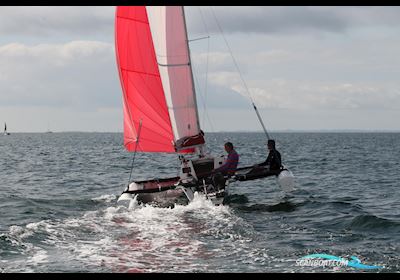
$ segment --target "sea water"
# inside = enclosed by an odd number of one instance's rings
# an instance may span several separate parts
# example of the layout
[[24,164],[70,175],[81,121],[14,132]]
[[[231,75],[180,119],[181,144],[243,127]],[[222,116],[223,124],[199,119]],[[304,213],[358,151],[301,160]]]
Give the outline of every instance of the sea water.
[[[166,208],[132,203],[130,208],[116,203],[129,178],[132,155],[123,149],[121,133],[15,133],[0,137],[0,272],[343,272],[400,272],[400,133],[273,133],[284,163],[295,176],[296,190],[286,195],[280,188],[275,178],[232,183],[226,205],[215,206],[198,194],[190,204]],[[260,133],[206,133],[209,152],[218,155],[224,154],[223,143],[231,140],[240,156],[240,167],[265,161],[267,153],[265,136]],[[179,164],[175,154],[137,154],[131,176],[135,180],[176,176]],[[327,254],[350,260],[351,256],[357,257],[363,264],[384,267],[377,269],[361,269],[352,267],[318,266],[301,266],[298,261],[309,254]]]

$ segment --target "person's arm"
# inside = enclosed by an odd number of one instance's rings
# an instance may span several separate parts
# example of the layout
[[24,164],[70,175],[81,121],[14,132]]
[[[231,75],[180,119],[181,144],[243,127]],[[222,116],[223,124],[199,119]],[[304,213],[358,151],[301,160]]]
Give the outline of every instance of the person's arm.
[[232,163],[232,162],[236,162],[239,161],[234,159],[234,155],[233,153],[229,153],[227,158],[223,165],[217,168],[213,171],[214,173],[218,172],[222,172],[227,171],[229,170]]
[[269,153],[267,159],[263,162],[262,163],[255,165],[258,166],[265,166],[270,164],[271,158],[271,153]]
[[213,170],[213,173],[219,172],[223,172],[228,170],[229,165],[232,159],[232,154],[228,154],[228,156],[225,162],[219,167]]
[[260,166],[264,166],[269,164],[268,158],[267,160],[266,160],[263,162],[257,165]]
[[217,168],[212,171],[213,173],[226,171],[228,166],[228,162],[226,161],[224,164]]

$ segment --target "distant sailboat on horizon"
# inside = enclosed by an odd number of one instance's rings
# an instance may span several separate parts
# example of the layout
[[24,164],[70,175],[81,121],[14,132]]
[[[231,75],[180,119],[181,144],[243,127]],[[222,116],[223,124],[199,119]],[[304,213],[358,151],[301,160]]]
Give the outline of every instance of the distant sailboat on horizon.
[[48,122],[47,125],[47,129],[45,133],[52,133],[54,132],[50,130],[49,127],[50,126]]
[[5,134],[6,136],[11,134],[8,132],[7,131],[7,126],[5,122],[4,132],[4,136]]

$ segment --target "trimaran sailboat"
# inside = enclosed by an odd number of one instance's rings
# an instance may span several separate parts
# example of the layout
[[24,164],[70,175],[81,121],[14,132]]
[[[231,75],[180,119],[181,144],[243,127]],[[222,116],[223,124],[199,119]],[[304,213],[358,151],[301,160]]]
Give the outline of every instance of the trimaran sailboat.
[[[124,128],[124,146],[129,152],[176,153],[179,157],[181,164],[178,176],[167,178],[129,182],[118,201],[136,198],[141,202],[163,201],[181,196],[187,197],[188,202],[192,200],[196,191],[204,194],[216,204],[221,204],[228,193],[229,182],[252,180],[276,175],[281,187],[289,191],[293,183],[293,177],[290,171],[284,168],[278,172],[271,172],[266,168],[254,173],[252,166],[239,168],[234,176],[227,178],[225,186],[215,185],[210,176],[210,171],[222,165],[224,157],[214,157],[205,153],[205,137],[200,127],[187,33],[184,10],[183,6],[121,6],[116,9],[115,31],[116,57],[123,94]],[[262,121],[253,102],[258,118]]]

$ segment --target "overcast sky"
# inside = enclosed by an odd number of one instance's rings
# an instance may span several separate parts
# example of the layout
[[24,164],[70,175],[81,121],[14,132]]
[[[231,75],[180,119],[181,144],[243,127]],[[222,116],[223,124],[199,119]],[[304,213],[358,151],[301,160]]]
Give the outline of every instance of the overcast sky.
[[[186,7],[189,38],[193,39],[210,35],[210,39],[190,42],[191,47],[201,125],[205,131],[257,131],[261,129],[243,84],[240,79],[212,13],[214,11],[253,98],[269,130],[283,130],[359,129],[368,130],[400,130],[400,7],[247,7]],[[8,7],[0,8],[0,124],[6,122],[10,132],[81,131],[122,132],[122,94],[115,60],[114,43],[114,23],[115,7]]]

